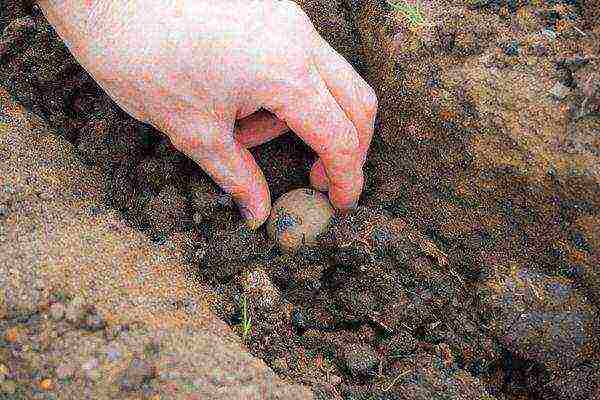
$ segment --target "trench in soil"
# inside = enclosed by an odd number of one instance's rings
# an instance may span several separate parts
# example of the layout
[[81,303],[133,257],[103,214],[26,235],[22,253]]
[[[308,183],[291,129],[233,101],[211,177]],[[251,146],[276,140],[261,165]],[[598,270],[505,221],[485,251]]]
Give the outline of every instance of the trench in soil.
[[[119,210],[126,221],[159,243],[175,231],[191,231],[197,240],[188,260],[197,277],[213,287],[213,311],[239,333],[250,353],[265,360],[280,376],[313,387],[320,398],[393,399],[444,378],[460,376],[475,379],[473,385],[498,398],[542,398],[550,374],[541,363],[525,359],[504,346],[492,328],[497,310],[484,289],[505,260],[512,260],[547,277],[571,280],[582,290],[592,292],[577,274],[577,267],[557,245],[559,241],[584,254],[591,253],[589,240],[574,224],[582,215],[596,215],[593,199],[598,189],[593,179],[548,177],[536,181],[501,163],[485,169],[474,163],[466,143],[470,134],[459,128],[434,131],[434,139],[404,141],[397,148],[385,140],[386,121],[379,118],[365,171],[366,181],[358,212],[336,219],[319,246],[302,248],[295,256],[283,253],[268,239],[264,227],[254,232],[245,229],[234,204],[194,163],[178,152],[160,132],[129,117],[113,103],[80,67],[68,60],[61,66],[55,61],[68,58],[55,35],[48,39],[56,54],[49,71],[31,59],[16,63],[1,77],[17,99],[52,123],[76,148],[84,162],[102,167],[112,182],[106,192],[106,203]],[[251,150],[268,181],[273,200],[292,189],[308,186],[308,171],[316,156],[292,132]],[[369,62],[358,51],[351,62],[369,80]],[[353,24],[355,39],[364,44],[369,36]],[[349,7],[344,10],[344,20],[357,19]],[[391,104],[384,101],[379,112],[388,115]],[[43,27],[39,14],[33,19]],[[34,40],[45,40],[43,33]]]

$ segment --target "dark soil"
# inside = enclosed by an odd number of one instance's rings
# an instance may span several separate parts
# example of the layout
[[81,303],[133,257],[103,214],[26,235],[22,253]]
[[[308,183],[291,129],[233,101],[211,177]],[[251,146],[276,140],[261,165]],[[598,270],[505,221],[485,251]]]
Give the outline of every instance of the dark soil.
[[[19,101],[46,119],[75,146],[84,161],[102,168],[111,179],[105,202],[122,212],[123,218],[159,243],[175,231],[194,230],[199,240],[188,258],[200,278],[214,287],[214,312],[242,336],[250,352],[266,361],[276,373],[312,387],[318,399],[591,399],[600,397],[600,273],[599,266],[600,154],[600,6],[594,1],[503,1],[497,0],[423,1],[435,26],[414,31],[385,1],[305,0],[300,2],[323,36],[354,65],[377,92],[380,106],[375,137],[366,168],[367,184],[357,211],[337,216],[317,248],[303,248],[296,255],[283,254],[268,238],[263,227],[256,232],[245,229],[234,203],[195,164],[178,152],[159,131],[132,119],[116,106],[76,63],[37,9],[26,10],[1,0],[0,81]],[[252,150],[269,183],[274,200],[287,191],[308,185],[308,171],[316,156],[292,132]],[[124,386],[143,378],[138,365],[124,381]]]

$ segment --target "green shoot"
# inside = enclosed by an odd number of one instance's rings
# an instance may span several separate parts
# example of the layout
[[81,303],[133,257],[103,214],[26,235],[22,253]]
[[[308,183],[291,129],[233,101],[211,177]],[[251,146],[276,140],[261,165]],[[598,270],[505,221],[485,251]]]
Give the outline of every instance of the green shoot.
[[242,330],[242,338],[245,343],[247,339],[250,333],[252,328],[251,323],[251,318],[248,314],[248,310],[247,299],[245,295],[244,295],[241,300],[242,316],[242,320],[241,324]]

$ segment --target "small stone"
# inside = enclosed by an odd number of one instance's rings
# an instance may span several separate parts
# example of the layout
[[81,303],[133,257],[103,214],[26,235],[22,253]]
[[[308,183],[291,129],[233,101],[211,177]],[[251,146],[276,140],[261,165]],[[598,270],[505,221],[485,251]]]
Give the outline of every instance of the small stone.
[[0,364],[0,383],[1,383],[5,380],[9,373],[10,372],[7,366],[3,364]]
[[540,32],[544,35],[553,40],[557,38],[557,36],[556,32],[550,29],[544,29]]
[[86,317],[84,323],[83,328],[93,332],[101,330],[105,328],[106,324],[100,315],[93,309]]
[[153,366],[147,361],[135,358],[137,359],[132,360],[129,366],[123,373],[119,379],[121,390],[128,392],[138,390],[142,385],[144,381],[154,376],[155,372]]
[[544,44],[538,43],[531,46],[531,50],[533,54],[534,55],[540,57],[548,55],[549,51],[549,50]]
[[58,321],[62,319],[64,317],[66,308],[65,307],[62,303],[53,303],[50,308],[49,312],[51,317],[54,321]]
[[334,386],[336,386],[342,383],[343,379],[340,376],[336,375],[330,375],[329,379],[329,383]]
[[357,344],[349,346],[345,351],[345,358],[347,366],[354,377],[359,377],[372,376],[375,372],[376,367],[379,363],[379,358],[376,352],[368,345],[355,345]]
[[192,217],[193,223],[196,225],[201,225],[203,221],[204,223],[205,218],[203,214],[198,212],[195,212]]
[[40,389],[44,391],[48,391],[53,389],[54,385],[52,380],[48,378],[47,378],[40,381],[39,386]]
[[75,371],[73,366],[70,364],[66,364],[66,363],[58,366],[55,370],[55,374],[57,379],[62,380],[67,379],[73,376]]
[[511,42],[504,46],[504,53],[509,56],[515,56],[519,54],[519,43],[515,41],[511,41]]
[[84,314],[84,306],[85,302],[83,298],[79,296],[75,296],[72,300],[67,307],[65,312],[65,316],[66,320],[72,323],[79,322],[83,318]]
[[92,358],[82,365],[82,370],[87,371],[93,370],[93,369],[97,368],[99,364],[97,359],[96,358]]
[[262,269],[257,269],[246,272],[242,275],[241,284],[244,291],[253,301],[259,308],[271,308],[278,304],[281,296],[278,290],[271,281],[269,275]]
[[560,82],[556,82],[556,83],[551,90],[551,95],[556,99],[561,100],[565,98],[571,91],[571,89]]
[[0,393],[3,393],[11,395],[15,393],[17,389],[17,384],[13,381],[9,380],[3,381],[5,382],[0,383]]
[[292,253],[298,250],[303,244],[310,245],[316,244],[317,237],[326,231],[333,215],[334,211],[326,196],[321,193],[311,189],[304,188],[294,190],[285,194],[276,201],[267,222],[267,231],[271,239],[275,241],[283,251]]
[[289,367],[287,361],[285,357],[278,357],[273,360],[271,364],[272,369],[276,372],[282,372],[287,371]]
[[121,358],[121,353],[118,349],[110,347],[106,352],[106,354],[108,361],[112,362],[116,361]]
[[20,333],[18,328],[16,327],[12,327],[5,332],[5,340],[10,343],[15,343],[19,341],[20,337]]

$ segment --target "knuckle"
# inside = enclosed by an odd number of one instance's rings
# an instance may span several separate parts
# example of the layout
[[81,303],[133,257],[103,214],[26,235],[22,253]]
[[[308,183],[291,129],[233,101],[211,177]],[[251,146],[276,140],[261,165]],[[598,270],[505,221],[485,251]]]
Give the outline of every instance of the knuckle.
[[364,103],[366,104],[368,109],[370,113],[374,115],[377,113],[378,105],[378,101],[377,96],[375,92],[371,87],[367,85],[367,87],[365,91],[364,99]]
[[282,9],[285,13],[289,22],[294,22],[296,29],[300,29],[306,32],[309,32],[305,29],[313,24],[310,19],[306,13],[300,5],[294,1],[290,0],[283,0],[279,3],[282,5]]
[[337,136],[333,137],[330,143],[330,148],[326,150],[335,155],[349,156],[350,155],[358,154],[359,148],[359,142],[357,134],[353,127],[349,127],[344,130],[344,134]]
[[302,9],[295,1],[289,0],[285,0],[281,1],[282,6],[289,12],[296,16],[300,16],[304,13]]
[[231,137],[224,135],[211,135],[203,138],[201,146],[205,151],[210,153],[219,155],[234,151],[234,143]]

